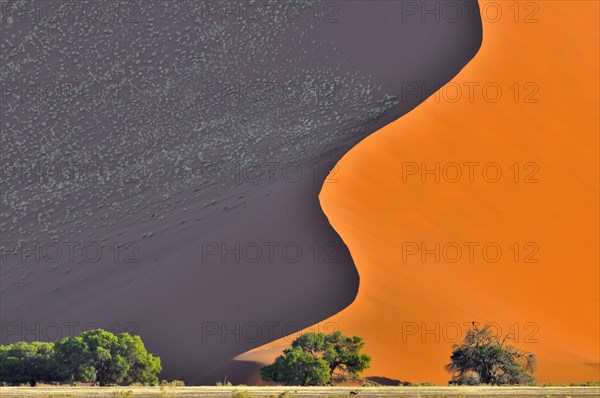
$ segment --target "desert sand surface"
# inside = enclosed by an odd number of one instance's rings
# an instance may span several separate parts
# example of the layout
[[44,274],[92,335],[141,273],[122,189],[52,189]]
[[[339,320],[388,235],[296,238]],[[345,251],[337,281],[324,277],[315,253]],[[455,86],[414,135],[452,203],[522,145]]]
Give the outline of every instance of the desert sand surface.
[[[1,122],[2,191],[0,288],[1,342],[54,340],[96,327],[139,334],[150,352],[162,357],[163,378],[210,384],[231,375],[230,363],[246,378],[256,366],[233,361],[235,356],[333,316],[351,303],[358,292],[359,275],[347,248],[324,214],[317,197],[331,168],[355,143],[419,105],[424,98],[404,95],[404,83],[438,86],[450,80],[475,56],[481,44],[481,22],[477,13],[458,22],[405,20],[403,2],[375,1],[338,2],[339,8],[315,9],[315,1],[294,2],[302,10],[299,21],[286,20],[285,10],[267,22],[229,13],[232,4],[249,6],[246,1],[156,1],[141,2],[138,10],[110,9],[111,2],[103,2],[106,20],[90,21],[78,2],[67,2],[76,10],[49,10],[51,18],[27,19],[10,8],[21,3],[9,2],[3,10],[1,68],[3,87]],[[460,3],[466,14],[478,9],[475,0]],[[55,2],[38,2],[42,7]]]
[[[362,279],[356,301],[347,309],[311,329],[334,328],[365,338],[365,351],[373,356],[372,367],[364,374],[405,381],[446,383],[451,377],[443,370],[453,347],[473,321],[495,324],[503,334],[516,333],[517,346],[538,354],[537,382],[567,383],[573,381],[596,380],[600,377],[599,288],[599,136],[598,108],[599,102],[598,1],[556,1],[522,2],[518,18],[509,7],[514,3],[481,1],[480,7],[489,11],[483,18],[483,43],[480,51],[449,85],[408,114],[364,140],[339,162],[338,184],[325,184],[320,199],[326,214],[349,248]],[[241,356],[240,360],[268,363],[288,341],[280,341]],[[471,260],[468,249],[469,241],[478,245]],[[493,15],[494,5],[502,5],[502,18]],[[433,252],[422,257],[421,244]],[[502,88],[502,97],[498,99],[493,86]],[[468,163],[473,161],[474,172],[470,180]],[[501,259],[493,251],[494,246],[503,250]],[[463,178],[457,178],[456,164],[460,165]],[[439,261],[435,256],[435,243],[439,243]],[[456,244],[464,251],[457,258]],[[489,94],[481,91],[489,83]],[[490,253],[481,252],[487,243]],[[500,180],[493,172],[502,171]]]
[[237,392],[247,392],[254,396],[269,397],[276,396],[287,391],[293,397],[334,396],[352,396],[351,391],[358,396],[371,397],[449,397],[453,396],[496,397],[565,397],[569,396],[573,398],[589,396],[596,396],[599,392],[598,387],[399,387],[378,387],[360,388],[328,387],[299,387],[295,386],[279,387],[245,387],[186,387],[166,388],[132,387],[106,388],[80,387],[70,388],[66,387],[40,388],[0,387],[0,392],[6,397],[64,397],[68,396],[103,397],[114,397],[123,392],[132,391],[134,397],[150,397],[157,396],[180,397],[230,397]]

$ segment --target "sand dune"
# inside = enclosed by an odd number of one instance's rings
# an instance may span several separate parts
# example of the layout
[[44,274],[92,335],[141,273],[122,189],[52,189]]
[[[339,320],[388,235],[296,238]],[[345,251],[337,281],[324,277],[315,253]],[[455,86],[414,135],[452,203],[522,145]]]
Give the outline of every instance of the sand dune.
[[[483,18],[484,41],[480,52],[447,87],[408,114],[360,143],[339,164],[339,184],[325,186],[320,197],[327,216],[349,247],[360,274],[361,284],[356,301],[346,310],[328,320],[346,332],[363,336],[374,363],[366,374],[413,381],[448,382],[449,376],[442,368],[449,360],[452,342],[457,341],[457,324],[464,329],[473,321],[497,323],[504,333],[517,332],[518,346],[536,353],[539,360],[538,381],[564,383],[576,380],[598,379],[600,374],[598,204],[599,159],[598,82],[598,3],[585,1],[563,2],[532,2],[516,20],[509,3],[502,2],[503,19]],[[502,258],[495,262],[494,245],[486,257],[481,249],[491,242],[502,248]],[[421,243],[435,252],[435,242],[440,242],[439,263],[431,253],[422,258]],[[479,243],[471,262],[467,242]],[[479,163],[470,181],[468,161]],[[261,358],[259,349],[240,358]],[[502,97],[495,101],[494,86],[502,88]],[[456,164],[460,165],[463,178],[457,178]],[[457,260],[456,243],[464,250]],[[435,173],[435,164],[439,163],[439,184]],[[457,87],[462,88],[462,96],[456,100]],[[491,2],[482,1],[482,11]],[[503,171],[498,182],[495,172]],[[470,99],[469,86],[475,88]]]
[[[2,343],[24,340],[51,340],[95,327],[140,334],[150,351],[162,357],[165,378],[185,379],[188,383],[214,383],[229,374],[226,366],[237,355],[332,316],[353,302],[360,280],[347,248],[323,213],[317,198],[329,170],[355,143],[423,102],[419,96],[404,97],[404,83],[434,86],[448,82],[476,54],[481,42],[480,18],[423,23],[415,15],[408,20],[403,2],[357,1],[336,3],[340,8],[317,9],[313,1],[294,2],[303,13],[299,21],[286,20],[285,12],[276,20],[256,21],[254,10],[230,13],[232,4],[249,6],[247,2],[211,2],[145,1],[134,15],[137,22],[117,18],[107,9],[103,23],[90,23],[80,9],[63,17],[30,20],[14,13],[2,26],[2,80],[9,83],[2,98],[2,245],[1,284]],[[460,5],[466,12],[477,7],[473,0]]]

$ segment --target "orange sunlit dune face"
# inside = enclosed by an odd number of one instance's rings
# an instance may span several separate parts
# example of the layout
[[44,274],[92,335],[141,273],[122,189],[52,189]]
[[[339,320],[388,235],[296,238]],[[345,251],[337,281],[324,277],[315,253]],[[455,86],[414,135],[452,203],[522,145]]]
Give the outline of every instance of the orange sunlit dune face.
[[[599,4],[591,1],[521,3],[517,14],[512,2],[482,2],[484,38],[480,53],[445,87],[410,113],[363,141],[340,162],[335,183],[326,184],[320,197],[324,211],[349,247],[361,277],[360,291],[353,305],[322,324],[332,323],[347,333],[364,337],[366,350],[374,359],[365,376],[382,376],[402,380],[446,383],[451,377],[442,367],[448,363],[453,344],[460,341],[471,322],[491,323],[504,335],[511,333],[519,347],[537,354],[538,364],[537,381],[560,383],[599,379],[599,225],[598,52]],[[502,4],[503,17],[497,21],[488,4]],[[262,349],[285,345],[290,341],[277,341]]]

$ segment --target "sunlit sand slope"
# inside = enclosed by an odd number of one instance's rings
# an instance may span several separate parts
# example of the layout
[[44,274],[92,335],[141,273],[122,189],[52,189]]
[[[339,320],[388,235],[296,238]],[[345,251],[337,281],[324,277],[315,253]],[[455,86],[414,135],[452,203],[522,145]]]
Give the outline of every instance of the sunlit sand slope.
[[[408,114],[365,140],[340,161],[336,184],[326,184],[319,198],[327,215],[348,246],[360,273],[361,283],[357,299],[348,309],[322,323],[365,338],[367,352],[373,356],[372,367],[366,374],[404,380],[446,382],[451,378],[444,370],[454,342],[460,341],[470,322],[493,323],[504,334],[513,333],[519,346],[538,355],[537,381],[558,383],[599,378],[598,161],[598,2],[587,1],[521,2],[518,15],[512,2],[500,2],[502,17],[496,16],[493,2],[480,2],[484,18],[482,50],[449,85]],[[261,358],[260,351],[245,355],[247,360]]]

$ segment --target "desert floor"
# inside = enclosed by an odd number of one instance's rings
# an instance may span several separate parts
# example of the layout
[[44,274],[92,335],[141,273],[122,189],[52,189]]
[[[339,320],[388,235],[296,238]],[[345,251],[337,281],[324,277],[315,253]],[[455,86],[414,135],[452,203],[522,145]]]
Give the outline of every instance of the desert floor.
[[470,396],[483,397],[528,397],[532,396],[549,397],[571,397],[598,396],[600,389],[596,387],[376,387],[360,388],[338,387],[292,387],[179,387],[162,389],[158,387],[121,387],[117,388],[81,387],[54,387],[44,388],[0,387],[0,395],[4,397],[115,397],[127,396],[127,391],[132,391],[134,397],[230,397],[237,392],[249,392],[252,396],[275,397],[287,390],[292,398],[301,397],[325,396],[330,397],[355,396],[351,391],[357,396],[368,397],[449,397],[453,396],[464,397]]

